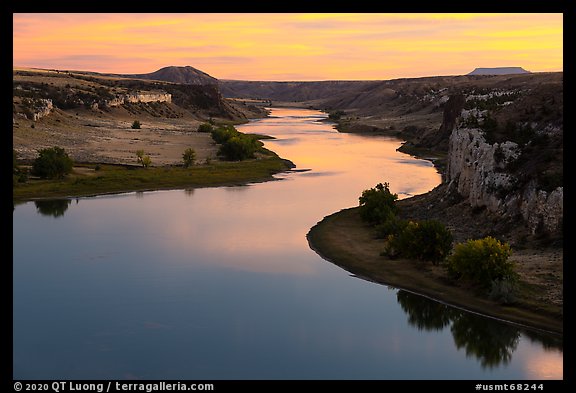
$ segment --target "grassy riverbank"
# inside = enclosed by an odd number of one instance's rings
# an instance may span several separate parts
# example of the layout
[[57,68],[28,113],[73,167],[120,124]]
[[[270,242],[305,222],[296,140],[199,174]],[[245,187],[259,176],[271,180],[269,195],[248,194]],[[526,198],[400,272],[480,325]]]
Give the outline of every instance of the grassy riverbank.
[[343,210],[326,217],[309,231],[308,237],[311,247],[323,257],[350,272],[362,278],[403,289],[443,302],[485,315],[531,327],[561,334],[563,329],[562,309],[541,300],[535,288],[526,282],[521,282],[521,292],[516,303],[512,306],[505,306],[477,294],[470,288],[457,285],[447,279],[441,268],[428,263],[401,259],[391,260],[380,255],[383,247],[382,241],[374,238],[371,228],[360,219],[357,208]]
[[166,166],[145,168],[127,165],[97,164],[93,163],[76,165],[72,174],[61,180],[44,180],[32,179],[25,183],[18,184],[13,187],[13,201],[19,201],[48,198],[90,196],[94,195],[138,191],[169,189],[178,189],[235,185],[272,180],[274,174],[290,169],[293,165],[290,161],[280,158],[271,152],[270,156],[258,159],[234,162],[224,162],[216,161],[210,164],[194,166],[190,168],[184,168],[180,166]]

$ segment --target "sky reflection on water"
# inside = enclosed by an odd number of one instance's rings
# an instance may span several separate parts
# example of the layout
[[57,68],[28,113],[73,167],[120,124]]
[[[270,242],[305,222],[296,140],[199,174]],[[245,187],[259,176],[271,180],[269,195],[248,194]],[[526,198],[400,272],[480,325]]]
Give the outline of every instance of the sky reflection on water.
[[[562,342],[456,310],[407,293],[358,279],[319,257],[309,247],[305,235],[317,221],[339,209],[357,205],[361,190],[387,180],[394,192],[423,193],[441,181],[431,164],[405,165],[411,159],[397,152],[397,140],[336,133],[329,124],[306,118],[310,111],[285,109],[275,111],[280,118],[258,121],[239,127],[243,131],[275,135],[279,139],[266,141],[267,146],[308,171],[279,176],[282,180],[240,187],[135,193],[64,201],[32,202],[16,206],[14,213],[14,379],[397,379],[521,379],[562,378]],[[298,143],[281,143],[285,136]]]

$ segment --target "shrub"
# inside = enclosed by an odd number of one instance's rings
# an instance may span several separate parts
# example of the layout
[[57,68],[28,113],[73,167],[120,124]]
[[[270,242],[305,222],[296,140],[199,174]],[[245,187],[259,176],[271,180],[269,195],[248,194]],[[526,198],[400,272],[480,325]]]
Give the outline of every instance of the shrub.
[[197,132],[205,133],[209,133],[212,132],[213,128],[211,124],[207,123],[203,123],[198,126]]
[[328,118],[332,120],[337,121],[341,119],[346,113],[345,112],[341,110],[336,110],[338,111],[331,112],[329,113]]
[[41,149],[39,152],[39,157],[34,160],[32,167],[32,174],[42,178],[57,179],[62,178],[71,172],[73,167],[73,161],[63,149],[59,147]]
[[470,240],[464,243],[460,243],[455,246],[453,254],[448,258],[447,263],[448,273],[454,278],[468,280],[485,288],[489,289],[494,281],[508,281],[512,283],[518,281],[518,275],[515,270],[514,262],[507,260],[511,254],[510,246],[506,243],[502,243],[493,237],[488,236],[482,239]]
[[513,304],[516,300],[517,282],[513,280],[497,280],[492,282],[491,289],[489,294],[489,298],[503,304]]
[[187,168],[193,165],[195,161],[196,157],[196,154],[193,148],[187,148],[184,152],[182,156],[184,164],[184,167]]
[[148,168],[151,164],[152,161],[151,160],[150,156],[147,155],[142,158],[142,165],[144,168]]
[[136,153],[137,158],[137,162],[142,165],[142,167],[146,168],[150,166],[151,162],[151,159],[149,155],[144,155],[144,150],[137,150]]
[[399,233],[388,235],[385,248],[385,253],[392,257],[402,256],[406,258],[430,261],[436,264],[445,259],[451,250],[453,237],[451,233],[442,223],[433,220],[416,222],[411,221],[406,224]]
[[254,153],[264,145],[253,136],[243,134],[239,132],[232,126],[222,126],[211,131],[211,136],[215,142],[221,144],[218,154],[224,157],[225,160],[236,161],[253,158],[255,157]]
[[389,189],[389,183],[385,182],[384,184],[380,183],[375,186],[375,188],[364,190],[359,199],[360,211],[360,215],[363,220],[373,224],[379,224],[386,221],[396,214],[397,208],[395,202],[398,198],[397,194],[392,194]]
[[137,120],[135,120],[132,124],[131,128],[134,129],[140,129],[141,127],[141,123]]
[[232,126],[222,126],[215,129],[212,129],[211,134],[212,139],[217,143],[221,144],[227,141],[233,137],[239,135],[239,132]]
[[383,222],[376,225],[375,228],[375,234],[376,238],[381,239],[386,239],[390,235],[397,235],[408,225],[408,221],[401,219],[394,215],[391,215],[388,219]]
[[223,143],[218,152],[218,154],[224,156],[225,160],[238,161],[246,159],[255,158],[254,154],[263,144],[259,141],[251,137],[239,134],[238,136],[234,136]]

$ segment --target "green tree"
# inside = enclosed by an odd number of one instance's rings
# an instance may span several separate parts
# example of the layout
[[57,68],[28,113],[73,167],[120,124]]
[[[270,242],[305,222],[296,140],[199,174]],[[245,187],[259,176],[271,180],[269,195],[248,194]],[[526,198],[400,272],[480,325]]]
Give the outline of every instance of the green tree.
[[388,235],[386,245],[385,253],[391,257],[402,256],[406,258],[430,261],[435,264],[445,259],[451,250],[453,237],[450,231],[440,222],[433,220],[426,220],[417,222],[411,221],[406,224],[399,233]]
[[149,155],[145,155],[145,154],[144,150],[137,150],[136,153],[137,158],[137,162],[143,166],[141,167],[147,168],[151,163],[151,159]]
[[240,135],[234,136],[223,143],[218,152],[218,154],[224,156],[225,160],[236,161],[255,158],[254,154],[262,145],[262,143],[254,138],[239,134]]
[[131,128],[134,129],[141,129],[141,125],[140,121],[136,120],[134,120],[134,122],[132,124]]
[[63,149],[59,147],[41,149],[39,152],[39,157],[34,160],[32,167],[32,174],[43,178],[56,179],[60,179],[72,172],[73,165],[73,161]]
[[184,164],[184,167],[187,168],[193,165],[196,159],[196,154],[193,148],[187,148],[184,152],[182,156]]
[[488,289],[497,281],[504,280],[512,283],[518,281],[518,275],[515,269],[515,264],[508,259],[511,254],[511,250],[509,244],[503,243],[492,237],[489,236],[482,239],[470,240],[464,243],[460,243],[455,246],[453,254],[447,259],[447,265],[448,273],[453,277],[459,279],[466,279],[483,287]]
[[213,128],[211,124],[207,123],[203,123],[198,126],[197,132],[204,133],[208,133],[212,132]]
[[363,220],[373,224],[380,224],[386,221],[395,215],[397,210],[395,202],[398,198],[397,194],[392,194],[389,189],[389,183],[385,182],[384,184],[380,183],[375,186],[375,188],[364,190],[359,198],[360,215]]
[[144,168],[148,168],[151,164],[152,161],[151,160],[150,156],[147,155],[142,158],[142,165]]

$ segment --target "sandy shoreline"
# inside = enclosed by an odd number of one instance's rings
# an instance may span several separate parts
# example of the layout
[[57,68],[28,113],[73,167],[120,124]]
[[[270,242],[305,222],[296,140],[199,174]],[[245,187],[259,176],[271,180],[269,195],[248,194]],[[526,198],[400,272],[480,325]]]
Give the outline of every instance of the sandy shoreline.
[[533,329],[563,335],[563,321],[561,313],[561,305],[557,311],[561,314],[555,314],[555,308],[538,309],[539,305],[546,304],[546,299],[540,299],[530,307],[504,306],[483,297],[474,296],[467,288],[461,288],[449,283],[444,279],[440,268],[420,262],[398,259],[393,261],[379,255],[382,250],[381,241],[373,238],[370,228],[360,220],[356,208],[343,210],[326,217],[309,231],[308,238],[311,248],[325,259],[359,277],[374,282],[402,289],[466,310]]

